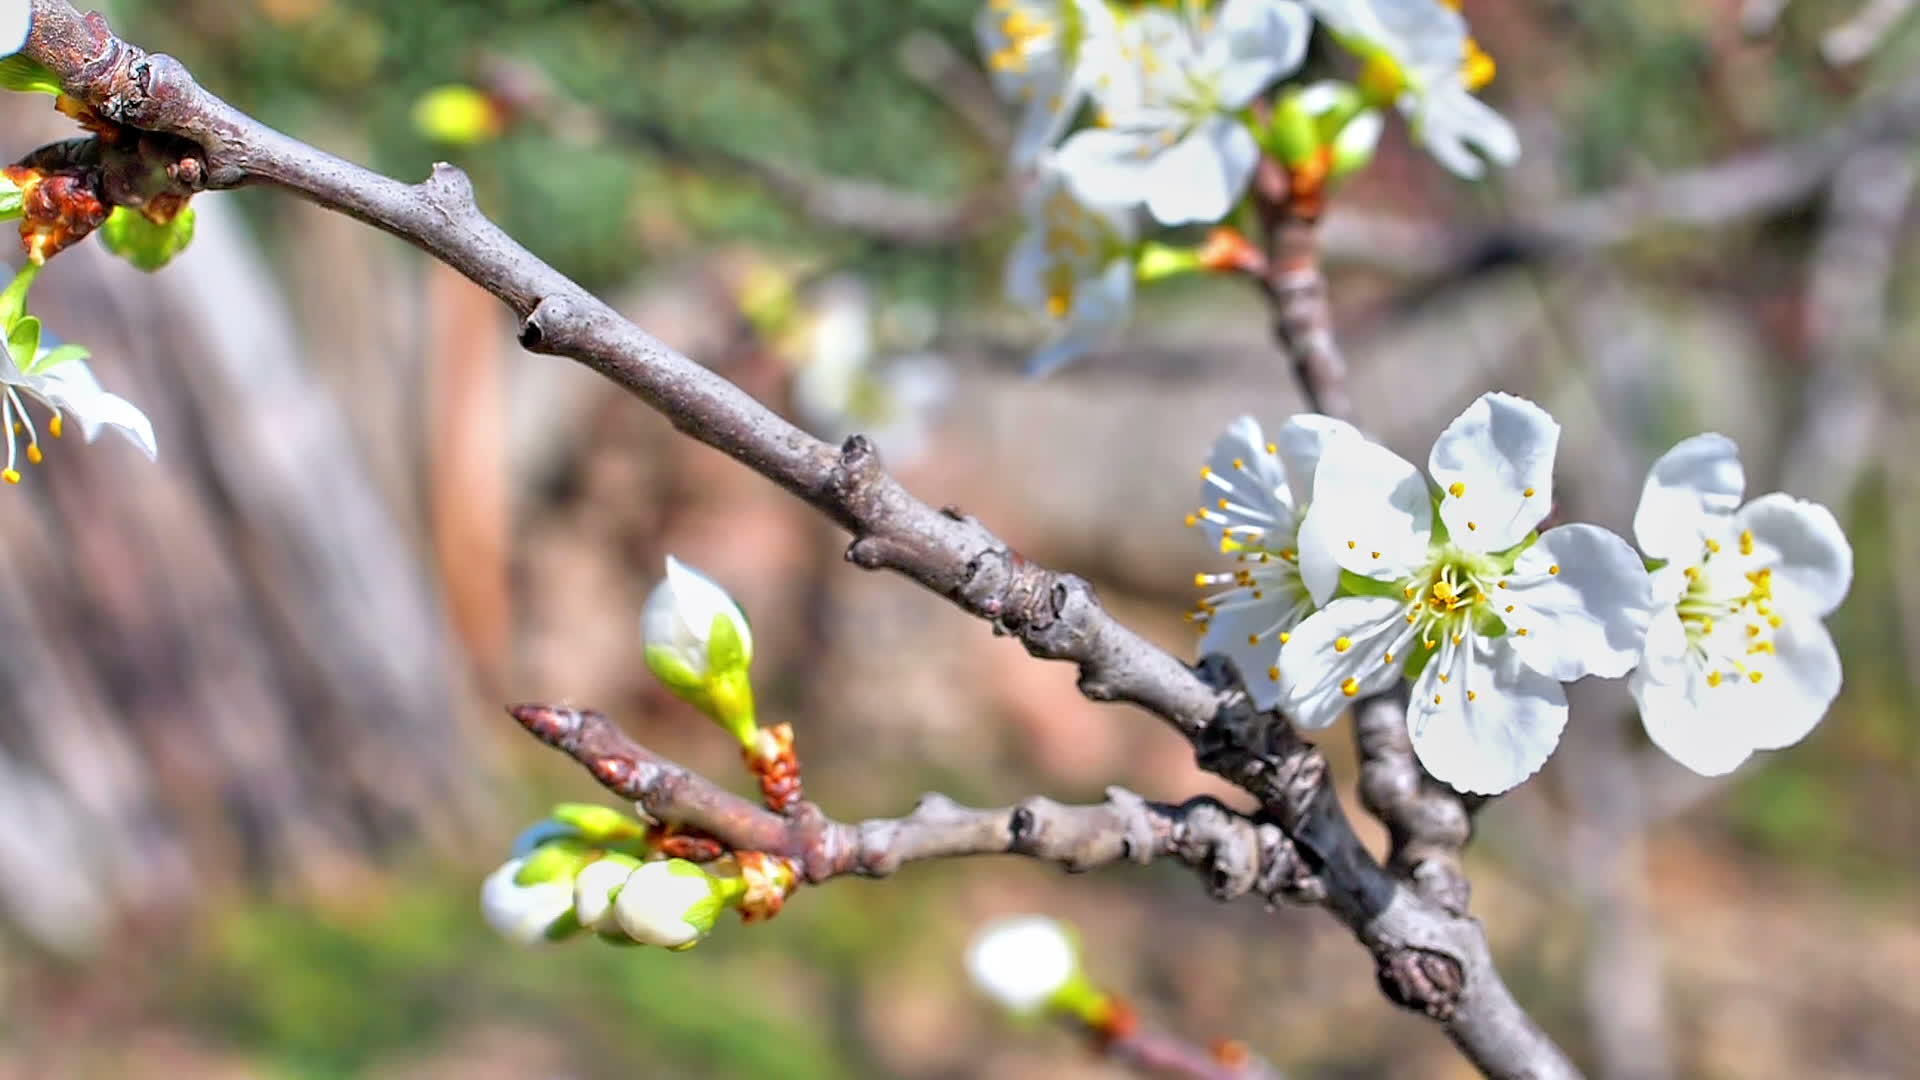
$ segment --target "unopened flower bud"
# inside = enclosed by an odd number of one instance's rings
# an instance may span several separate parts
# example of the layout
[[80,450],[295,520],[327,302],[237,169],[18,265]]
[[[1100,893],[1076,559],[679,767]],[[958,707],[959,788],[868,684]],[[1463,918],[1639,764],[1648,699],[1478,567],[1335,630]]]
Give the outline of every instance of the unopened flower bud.
[[645,863],[630,874],[614,901],[614,914],[621,929],[634,940],[675,950],[691,948],[711,932],[722,910],[738,903],[745,891],[745,884],[738,878],[718,878],[697,865],[679,858]]
[[574,890],[571,880],[546,880],[528,883],[521,880],[528,859],[515,857],[488,876],[482,887],[481,906],[487,923],[509,941],[522,945],[533,945],[565,937],[579,926],[573,917]]
[[1032,1014],[1046,1009],[1071,1013],[1096,1026],[1108,1010],[1108,998],[1090,984],[1080,970],[1076,946],[1068,929],[1056,920],[1034,915],[1003,918],[984,926],[975,936],[966,953],[966,966],[971,979],[981,990],[1015,1014]]
[[413,106],[412,119],[416,130],[427,138],[455,146],[475,145],[495,138],[505,130],[506,116],[498,104],[484,92],[469,86],[455,84],[438,87],[422,95]]
[[605,936],[621,934],[621,927],[614,913],[615,900],[633,872],[643,864],[640,859],[628,855],[613,852],[586,866],[574,879],[574,911],[581,925],[587,929]]
[[746,746],[752,746],[755,729],[752,690],[748,672],[752,657],[752,635],[744,613],[723,588],[702,574],[669,556],[666,561],[667,575],[648,598],[642,621],[646,663],[664,685],[718,722]]

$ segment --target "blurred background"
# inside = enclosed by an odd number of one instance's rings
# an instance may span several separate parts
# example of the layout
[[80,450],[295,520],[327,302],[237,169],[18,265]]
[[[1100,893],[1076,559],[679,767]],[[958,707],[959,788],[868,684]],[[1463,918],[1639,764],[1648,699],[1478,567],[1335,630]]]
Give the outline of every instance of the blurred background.
[[[1040,910],[1080,926],[1092,976],[1191,1038],[1239,1037],[1296,1077],[1468,1076],[1436,1026],[1388,1006],[1351,938],[1322,913],[1212,904],[1183,870],[1124,867],[1072,879],[1016,859],[912,867],[894,879],[804,890],[772,924],[723,927],[695,953],[504,945],[479,920],[477,883],[551,801],[600,797],[580,769],[520,733],[500,704],[537,699],[603,708],[658,751],[746,787],[726,738],[651,684],[638,657],[637,611],[670,551],[725,582],[753,615],[763,714],[796,725],[809,793],[838,818],[901,814],[928,788],[973,802],[1094,799],[1111,782],[1169,801],[1221,789],[1154,718],[1080,699],[1069,667],[1044,664],[907,583],[850,569],[833,527],[582,369],[518,351],[509,315],[473,287],[385,235],[268,191],[201,197],[198,239],[176,265],[146,278],[87,243],[57,259],[34,293],[50,328],[93,349],[102,381],[147,409],[163,447],[156,467],[119,441],[61,444],[5,498],[0,576],[0,1077],[1113,1076],[1065,1032],[1011,1025],[965,986],[958,957],[972,928],[993,915]],[[1898,0],[1468,1],[1466,10],[1500,74],[1486,94],[1522,131],[1521,164],[1479,186],[1454,182],[1392,126],[1377,163],[1343,193],[1326,230],[1330,271],[1363,422],[1417,460],[1446,419],[1488,387],[1535,396],[1565,423],[1560,480],[1568,512],[1626,530],[1646,465],[1679,436],[1716,428],[1740,441],[1754,494],[1783,487],[1836,508],[1858,552],[1854,593],[1836,618],[1847,689],[1810,739],[1716,782],[1685,775],[1646,746],[1621,686],[1579,687],[1574,725],[1546,774],[1485,810],[1470,860],[1478,912],[1519,997],[1599,1077],[1904,1076],[1920,1056],[1920,731],[1909,708],[1920,663],[1920,229],[1920,24]],[[634,0],[606,3],[124,0],[109,9],[123,35],[180,57],[218,94],[311,142],[409,179],[444,157],[471,171],[485,210],[656,334],[829,437],[869,429],[917,494],[976,513],[1032,558],[1092,577],[1115,612],[1184,654],[1191,575],[1214,562],[1181,521],[1211,438],[1241,411],[1275,424],[1298,406],[1253,290],[1212,279],[1149,288],[1121,344],[1037,384],[1017,374],[1036,333],[1000,302],[1000,262],[1015,228],[1001,151],[1007,120],[981,78],[969,28],[978,0]],[[433,142],[417,122],[422,95],[453,82],[487,89],[480,141]],[[0,104],[7,159],[71,132],[42,98],[10,94]],[[1350,789],[1352,754],[1340,727],[1321,740]]]

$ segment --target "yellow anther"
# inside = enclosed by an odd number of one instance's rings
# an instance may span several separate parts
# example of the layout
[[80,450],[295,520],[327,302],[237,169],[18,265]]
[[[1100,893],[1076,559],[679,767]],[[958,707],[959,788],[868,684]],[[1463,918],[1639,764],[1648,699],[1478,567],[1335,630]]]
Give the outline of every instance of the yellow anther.
[[1699,576],[1699,567],[1695,566],[1689,566],[1682,573],[1691,581],[1697,581]]
[[1359,691],[1359,686],[1356,678],[1352,677],[1348,677],[1342,684],[1341,689],[1343,694],[1348,697],[1356,697]]
[[1749,671],[1749,680],[1753,683],[1760,683],[1763,679],[1763,672],[1757,670]]
[[1437,706],[1442,704],[1443,700],[1442,695],[1438,694],[1435,694],[1433,700],[1433,704]]
[[1352,540],[1347,541],[1347,545],[1350,550],[1355,549],[1357,545],[1356,541]]
[[21,480],[21,475],[17,470],[10,468],[0,470],[0,478],[9,484],[18,484]]
[[1499,588],[1504,589],[1508,589],[1508,584],[1506,580],[1502,580],[1497,583]]
[[1290,633],[1283,631],[1278,636],[1278,640],[1282,645],[1287,644],[1290,640]]
[[1518,628],[1515,633],[1519,636],[1528,636],[1529,632],[1528,628]]
[[1403,596],[1408,599],[1414,598],[1418,591],[1417,586],[1410,584],[1403,588]]
[[57,439],[61,437],[63,433],[63,416],[56,412],[50,419],[48,423],[48,429],[50,436]]
[[1434,581],[1431,590],[1434,598],[1443,601],[1451,600],[1456,595],[1451,584],[1444,580]]
[[1383,664],[1391,664],[1394,659],[1394,653],[1390,650],[1384,653],[1383,660]]
[[1428,650],[1432,650],[1437,647],[1438,641],[1431,639],[1423,639],[1422,645]]
[[1370,554],[1371,558],[1378,560],[1381,556],[1381,553],[1378,551],[1372,551]]
[[1203,480],[1211,477],[1212,473],[1210,466],[1203,465],[1200,470],[1200,475]]
[[1291,548],[1281,550],[1278,554],[1284,560],[1292,562],[1297,560],[1297,552]]
[[1256,634],[1250,633],[1248,636],[1248,645],[1257,645],[1260,637]]
[[1232,463],[1234,469],[1243,471],[1245,467],[1243,459],[1235,458]]
[[1507,605],[1503,610],[1507,613],[1511,613],[1515,611],[1515,605]]
[[1752,555],[1754,550],[1754,536],[1751,530],[1742,530],[1739,539],[1740,549],[1741,555]]
[[1266,444],[1266,450],[1269,455],[1277,455],[1277,444],[1270,442]]
[[1280,669],[1276,666],[1271,666],[1268,670],[1269,679],[1276,682],[1280,679]]
[[1703,635],[1711,636],[1714,632],[1715,626],[1715,620],[1710,616],[1701,616],[1702,631]]
[[1418,617],[1416,612],[1408,612],[1405,617],[1405,621],[1409,624],[1414,624],[1417,620]]
[[1350,638],[1346,636],[1341,636],[1335,640],[1334,646],[1337,653],[1343,653],[1347,651],[1351,648],[1352,642]]
[[1470,521],[1466,523],[1470,531],[1477,531],[1477,523]]
[[1718,540],[1709,537],[1705,542],[1707,549],[1709,553],[1717,554],[1722,550],[1722,546]]
[[37,465],[42,463],[43,459],[43,453],[37,445],[29,445],[26,452],[26,455],[30,463]]
[[1746,628],[1747,636],[1751,638],[1758,638],[1762,631],[1760,626],[1756,624],[1748,624]]
[[1498,67],[1492,57],[1485,52],[1473,38],[1468,38],[1465,44],[1465,53],[1460,71],[1462,82],[1468,91],[1477,91],[1493,81]]
[[1263,599],[1263,591],[1256,589],[1251,594],[1251,598],[1255,600]]
[[1206,587],[1211,584],[1211,575],[1204,573],[1196,573],[1194,576],[1194,583],[1195,587]]
[[1197,513],[1188,513],[1184,519],[1185,525],[1190,528],[1197,526],[1199,519]]
[[1529,487],[1523,490],[1523,497],[1530,498],[1534,496],[1536,492],[1534,487]]
[[1463,643],[1464,637],[1463,632],[1455,632],[1452,636],[1452,643],[1457,646]]
[[1557,563],[1550,566],[1548,571],[1550,575],[1558,575],[1560,572],[1560,567]]
[[1706,680],[1710,687],[1716,687],[1720,686],[1723,680],[1722,673],[1716,670],[1707,673]]
[[1456,498],[1464,496],[1466,489],[1465,483],[1459,481],[1455,481],[1449,486],[1448,490],[1451,495]]
[[1439,680],[1444,684],[1450,683],[1450,675],[1445,673],[1440,673],[1438,676]]
[[1782,625],[1783,619],[1776,614],[1768,614],[1767,619],[1769,626],[1775,629],[1779,629]]
[[1750,646],[1747,651],[1749,655],[1755,655],[1759,654],[1772,655],[1775,653],[1775,646],[1773,642],[1769,641],[1759,641]]
[[1222,497],[1217,500],[1217,508],[1223,511],[1227,510],[1229,506],[1228,498]]

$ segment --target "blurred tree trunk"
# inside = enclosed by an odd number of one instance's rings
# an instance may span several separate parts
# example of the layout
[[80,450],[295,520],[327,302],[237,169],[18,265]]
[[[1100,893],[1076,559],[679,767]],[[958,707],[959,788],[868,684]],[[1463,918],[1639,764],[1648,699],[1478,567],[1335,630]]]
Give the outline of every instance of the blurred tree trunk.
[[[76,425],[2,498],[0,584],[0,914],[48,945],[77,949],[100,939],[122,915],[176,913],[206,893],[243,883],[325,889],[351,882],[383,851],[447,838],[452,825],[479,808],[470,741],[459,730],[454,658],[417,538],[407,535],[379,493],[402,488],[374,478],[337,401],[307,371],[283,301],[228,197],[202,198],[197,241],[178,263],[148,278],[86,243],[54,260],[35,289],[32,306],[56,334],[91,347],[102,383],[141,406],[153,420],[162,453],[157,466],[112,434],[84,447]],[[396,391],[377,382],[364,388],[371,400]]]

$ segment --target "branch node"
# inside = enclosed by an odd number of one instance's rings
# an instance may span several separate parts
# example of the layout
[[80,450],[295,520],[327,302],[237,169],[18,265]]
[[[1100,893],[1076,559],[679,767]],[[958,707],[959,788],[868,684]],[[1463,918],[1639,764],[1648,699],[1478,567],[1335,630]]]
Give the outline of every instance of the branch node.
[[1396,1004],[1424,1014],[1437,1021],[1445,1022],[1452,1019],[1464,987],[1464,971],[1459,961],[1443,953],[1409,945],[1390,949],[1377,956],[1377,981],[1384,994]]

